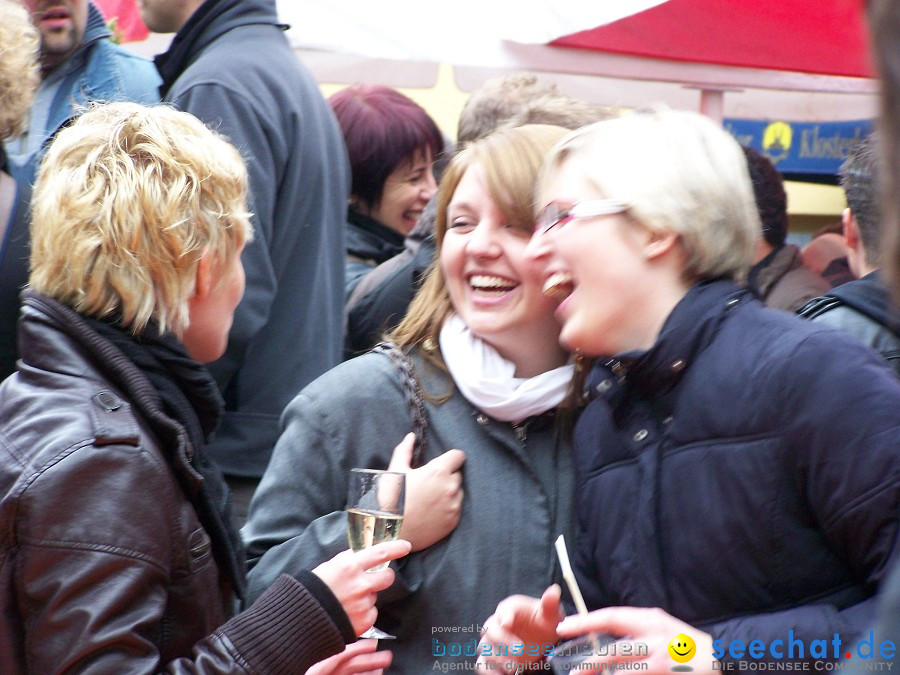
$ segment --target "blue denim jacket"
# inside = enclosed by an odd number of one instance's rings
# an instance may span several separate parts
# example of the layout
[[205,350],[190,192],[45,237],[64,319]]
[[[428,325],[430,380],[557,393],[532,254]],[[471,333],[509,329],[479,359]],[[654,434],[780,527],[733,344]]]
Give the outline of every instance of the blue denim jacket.
[[7,146],[11,173],[18,181],[32,183],[46,147],[60,128],[91,102],[125,100],[149,104],[160,101],[159,88],[161,80],[153,63],[113,43],[110,39],[111,35],[100,12],[92,3],[88,4],[88,18],[82,48],[71,57],[81,62],[63,77],[51,102],[46,127],[47,132],[35,151],[23,155],[24,149],[12,144]]

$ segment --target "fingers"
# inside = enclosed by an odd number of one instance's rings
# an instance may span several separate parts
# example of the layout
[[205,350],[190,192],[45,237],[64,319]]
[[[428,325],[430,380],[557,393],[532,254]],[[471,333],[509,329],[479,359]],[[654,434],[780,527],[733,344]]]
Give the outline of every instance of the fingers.
[[494,613],[492,625],[498,625],[504,627],[511,627],[525,620],[529,622],[539,615],[542,601],[532,597],[520,595],[515,595],[507,598],[500,602]]
[[410,470],[415,441],[415,434],[410,431],[394,449],[388,468],[389,471],[405,472]]
[[347,664],[341,672],[346,675],[357,674],[361,675],[365,673],[376,672],[380,672],[390,666],[392,662],[393,653],[388,650],[376,651],[377,647],[377,640],[365,640],[362,642],[370,642],[374,643],[370,650],[354,657]]
[[545,590],[540,600],[539,609],[541,615],[544,620],[558,620],[563,618],[563,613],[561,609],[561,587],[557,584],[553,584]]
[[379,673],[390,665],[392,661],[392,651],[377,651],[378,641],[363,639],[349,645],[341,653],[324,660],[318,663],[307,671],[307,675],[364,675],[368,673]]
[[363,569],[370,569],[387,562],[401,558],[408,554],[411,549],[411,544],[407,541],[400,539],[390,542],[383,542],[357,552],[353,554],[357,563],[361,565]]
[[479,643],[478,651],[483,660],[490,662],[494,662],[496,657],[507,657],[510,653],[515,651],[512,646],[521,644],[521,640],[515,635],[504,628],[495,615],[486,621],[483,635]]
[[599,633],[603,632],[618,636],[626,635],[636,637],[658,629],[662,626],[669,626],[677,633],[684,624],[670,615],[657,608],[621,607],[609,607],[581,615],[569,615],[559,625],[556,630],[561,637],[571,637],[591,632]]
[[463,451],[456,449],[451,449],[429,462],[432,467],[440,471],[444,471],[448,473],[452,473],[458,471],[464,464],[466,460],[466,456]]

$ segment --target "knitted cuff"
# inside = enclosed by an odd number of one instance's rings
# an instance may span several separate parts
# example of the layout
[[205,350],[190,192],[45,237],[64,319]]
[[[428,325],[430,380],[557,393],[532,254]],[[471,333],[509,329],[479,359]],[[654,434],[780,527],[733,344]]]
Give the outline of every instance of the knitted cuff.
[[239,653],[256,671],[274,673],[303,672],[317,662],[342,651],[347,641],[342,636],[343,631],[335,624],[330,615],[304,585],[289,575],[283,573],[249,608],[226,623],[219,632],[229,639]]
[[319,603],[328,613],[333,622],[340,632],[346,644],[351,644],[358,639],[350,620],[339,601],[327,584],[311,571],[301,570],[295,577]]

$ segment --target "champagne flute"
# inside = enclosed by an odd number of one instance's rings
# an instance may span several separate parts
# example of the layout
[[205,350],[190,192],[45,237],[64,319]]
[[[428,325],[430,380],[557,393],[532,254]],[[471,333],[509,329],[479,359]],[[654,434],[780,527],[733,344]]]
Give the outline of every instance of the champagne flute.
[[[349,546],[355,552],[382,542],[396,540],[399,536],[404,514],[405,488],[405,473],[388,471],[354,468],[350,473],[347,508]],[[373,626],[361,635],[360,638],[393,639],[396,637],[378,629]],[[368,571],[375,571],[386,568],[388,563],[384,563]]]

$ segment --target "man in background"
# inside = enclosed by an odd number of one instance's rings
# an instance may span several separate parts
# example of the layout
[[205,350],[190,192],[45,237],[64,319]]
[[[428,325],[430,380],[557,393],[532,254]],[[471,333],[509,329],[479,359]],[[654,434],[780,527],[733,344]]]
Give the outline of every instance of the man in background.
[[140,0],[142,16],[151,32],[177,32],[168,51],[156,57],[165,101],[193,114],[236,144],[248,166],[255,238],[241,254],[247,281],[245,296],[236,310],[225,356],[208,365],[227,403],[223,421],[209,448],[209,455],[218,463],[231,487],[238,519],[243,522],[253,492],[266,467],[278,434],[278,420],[285,405],[308,383],[341,361],[344,254],[344,221],[350,188],[350,171],[341,132],[313,77],[300,63],[290,46],[277,19],[275,0]]
[[762,225],[754,261],[748,275],[748,285],[767,306],[794,312],[809,300],[830,290],[831,286],[826,280],[803,265],[799,250],[796,246],[786,243],[788,227],[787,198],[781,175],[768,158],[749,147],[743,147]]
[[832,289],[829,293],[806,304],[798,313],[807,318],[851,333],[881,354],[900,376],[900,316],[892,314],[888,290],[881,278],[879,269],[882,256],[882,214],[878,201],[878,185],[879,175],[876,142],[870,136],[850,150],[840,170],[841,184],[845,192],[848,206],[842,216],[848,261],[851,269],[860,278]]
[[25,133],[5,145],[14,177],[19,181],[33,182],[44,148],[60,128],[93,101],[130,101],[152,103],[159,100],[159,77],[152,63],[115,44],[100,12],[89,0],[22,0],[40,34],[40,59],[41,83],[34,101]]

